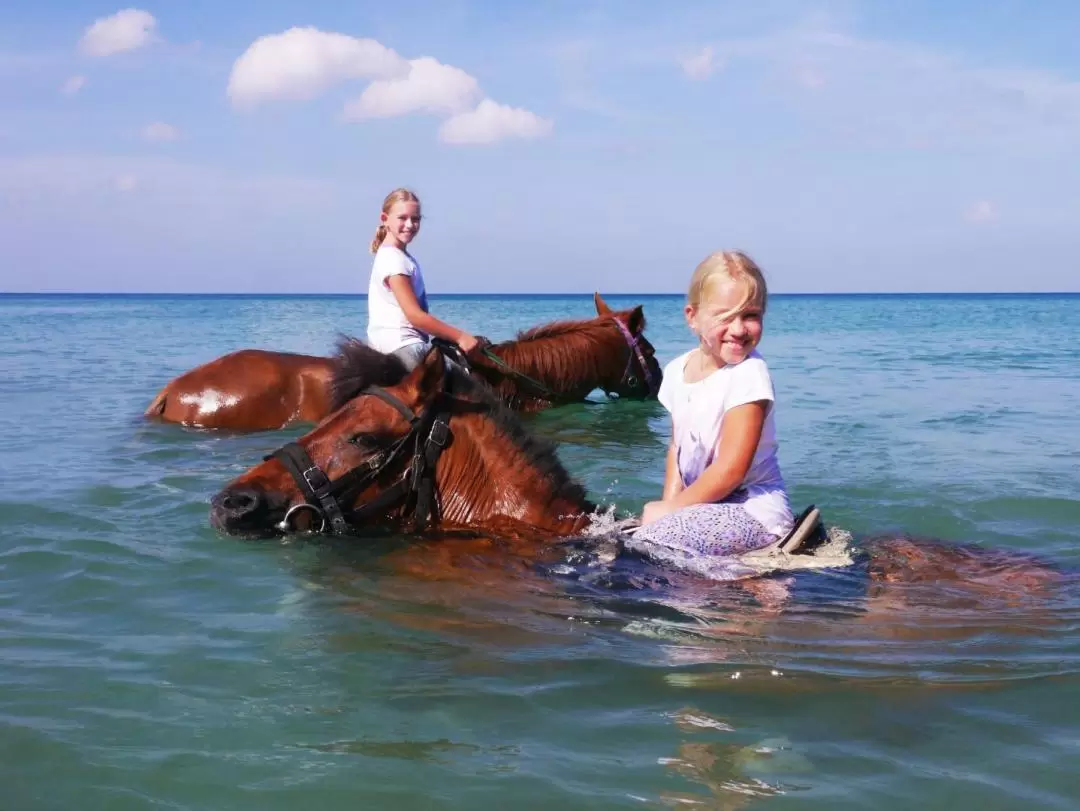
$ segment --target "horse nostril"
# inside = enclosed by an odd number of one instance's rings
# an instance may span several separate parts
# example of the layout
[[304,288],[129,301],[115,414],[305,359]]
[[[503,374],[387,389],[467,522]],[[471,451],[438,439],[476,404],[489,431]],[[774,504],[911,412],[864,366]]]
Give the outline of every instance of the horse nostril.
[[222,494],[216,500],[221,508],[235,517],[247,515],[257,510],[261,500],[261,495],[253,489],[245,488],[229,490]]
[[256,501],[255,497],[249,493],[242,493],[226,496],[223,503],[226,508],[233,511],[245,512],[250,510]]

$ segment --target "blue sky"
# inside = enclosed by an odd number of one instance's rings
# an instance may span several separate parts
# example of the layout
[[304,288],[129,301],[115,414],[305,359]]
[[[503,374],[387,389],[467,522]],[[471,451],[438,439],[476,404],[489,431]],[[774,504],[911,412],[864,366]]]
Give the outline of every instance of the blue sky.
[[433,292],[682,292],[696,263],[712,250],[737,247],[758,259],[776,292],[1080,290],[1080,160],[1080,4],[1069,2],[807,2],[546,2],[220,2],[144,3],[129,7],[96,2],[9,0],[0,7],[0,291],[364,292],[371,263],[366,249],[384,194],[400,184],[416,189],[424,203],[425,225],[415,248]]

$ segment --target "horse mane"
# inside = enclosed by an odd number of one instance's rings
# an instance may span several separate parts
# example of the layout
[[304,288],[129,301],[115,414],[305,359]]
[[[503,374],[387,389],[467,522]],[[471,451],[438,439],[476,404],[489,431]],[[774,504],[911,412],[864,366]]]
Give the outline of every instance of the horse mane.
[[[590,507],[585,488],[573,479],[558,457],[556,444],[528,432],[515,412],[509,409],[488,385],[475,375],[466,375],[452,364],[448,370],[451,380],[450,389],[455,398],[467,402],[474,411],[482,411],[490,417],[497,428],[523,456],[526,463],[551,484],[555,493]],[[395,355],[381,353],[356,338],[342,336],[337,343],[337,352],[334,358],[334,373],[330,383],[331,409],[337,410],[370,386],[394,386],[408,375],[403,362]]]
[[356,338],[342,335],[337,342],[337,350],[333,358],[334,371],[329,386],[331,411],[336,411],[370,386],[391,386],[401,381],[408,374],[404,364],[396,355],[382,353]]
[[521,331],[514,340],[504,342],[491,347],[511,366],[533,376],[540,376],[552,382],[552,388],[558,389],[585,375],[595,378],[601,377],[611,359],[611,355],[601,350],[607,350],[611,353],[622,352],[623,340],[612,341],[608,318],[616,318],[621,314],[611,314],[584,320],[563,320]]
[[497,428],[525,458],[526,464],[535,469],[540,477],[551,484],[554,493],[583,505],[585,509],[591,510],[595,508],[588,499],[586,489],[570,475],[557,455],[557,444],[534,434],[526,429],[518,414],[505,405],[503,401],[488,384],[476,375],[466,375],[455,365],[451,365],[447,373],[451,376],[451,390],[455,396],[464,400],[475,410],[482,410],[491,418]]

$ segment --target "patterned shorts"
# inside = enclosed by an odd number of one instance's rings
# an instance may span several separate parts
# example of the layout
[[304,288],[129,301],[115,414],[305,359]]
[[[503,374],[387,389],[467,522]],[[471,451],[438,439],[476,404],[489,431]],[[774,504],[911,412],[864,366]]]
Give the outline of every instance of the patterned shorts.
[[640,529],[625,543],[626,547],[658,562],[668,563],[697,571],[715,579],[735,579],[746,576],[751,570],[735,561],[736,556],[768,546],[776,542],[778,537],[769,532],[759,521],[750,515],[740,501],[727,500],[723,502],[693,505],[674,512]]

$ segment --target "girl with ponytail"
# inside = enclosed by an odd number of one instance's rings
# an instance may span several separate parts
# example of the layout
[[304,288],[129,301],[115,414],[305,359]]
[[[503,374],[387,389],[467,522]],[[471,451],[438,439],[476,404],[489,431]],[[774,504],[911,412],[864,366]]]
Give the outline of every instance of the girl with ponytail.
[[444,322],[430,314],[424,280],[420,266],[407,247],[416,238],[421,222],[420,200],[409,189],[399,188],[390,193],[384,200],[379,225],[369,248],[374,255],[368,294],[368,343],[380,352],[397,354],[409,369],[415,368],[428,352],[430,335],[455,342],[467,355],[479,344],[478,339],[469,333]]

